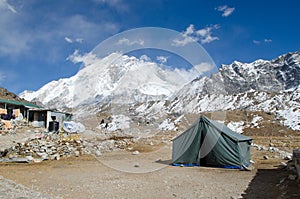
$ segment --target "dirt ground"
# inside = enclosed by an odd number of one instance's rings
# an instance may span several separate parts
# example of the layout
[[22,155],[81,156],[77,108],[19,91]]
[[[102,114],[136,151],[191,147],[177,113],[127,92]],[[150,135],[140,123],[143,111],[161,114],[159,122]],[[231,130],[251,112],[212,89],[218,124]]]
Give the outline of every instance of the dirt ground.
[[[158,134],[151,138],[144,139],[132,145],[130,150],[105,153],[98,157],[87,155],[77,157],[63,158],[58,161],[45,161],[40,163],[18,164],[0,164],[0,198],[75,198],[196,198],[279,198],[300,198],[300,183],[288,177],[296,174],[281,167],[282,162],[287,163],[287,161],[280,158],[278,154],[267,151],[258,151],[255,147],[251,147],[251,159],[255,162],[253,165],[255,169],[251,171],[203,167],[176,167],[170,165],[172,149],[170,140],[193,122],[196,116],[190,116],[182,119],[187,121],[177,132]],[[299,132],[293,132],[279,125],[272,125],[272,128],[260,128],[244,133],[253,138],[254,143],[268,147],[272,146],[292,153],[292,149],[300,148],[300,137]],[[1,137],[0,148],[5,148],[14,140],[21,140],[33,134],[28,132],[23,134],[6,135]],[[242,112],[235,112],[227,115],[231,121],[240,121],[246,114]],[[268,122],[276,120],[267,114],[255,113],[255,115],[261,115],[267,122],[263,126],[271,126]],[[134,150],[140,153],[133,155]],[[86,135],[87,138],[95,135]],[[266,154],[269,158],[265,159]]]
[[[255,170],[250,172],[237,170],[202,167],[177,167],[169,165],[171,156],[170,146],[167,145],[156,151],[134,155],[130,152],[123,151],[119,152],[108,153],[96,158],[92,156],[85,156],[63,159],[59,161],[47,161],[37,164],[0,164],[0,175],[17,183],[25,186],[35,191],[54,198],[300,198],[300,184],[294,181],[288,179],[289,172],[277,167],[283,160],[275,158],[268,152],[258,151],[252,148],[252,158],[255,162]],[[266,161],[263,157],[267,153],[271,158]],[[15,198],[27,198],[26,194]]]

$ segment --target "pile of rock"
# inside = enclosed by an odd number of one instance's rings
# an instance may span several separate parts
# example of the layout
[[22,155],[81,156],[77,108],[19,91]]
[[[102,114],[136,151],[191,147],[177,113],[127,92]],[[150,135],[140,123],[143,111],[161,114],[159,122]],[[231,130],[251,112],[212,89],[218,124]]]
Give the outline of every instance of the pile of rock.
[[41,132],[35,132],[35,137],[23,142],[14,142],[12,147],[5,149],[0,150],[0,162],[40,162],[44,160],[58,160],[63,157],[77,157],[86,154],[94,155],[98,156],[102,155],[102,153],[114,151],[127,149],[129,145],[133,144],[132,138],[128,137],[112,136],[103,136],[102,139],[82,139],[79,134],[73,134]]
[[35,138],[29,140],[25,142],[21,142],[15,143],[15,145],[9,148],[4,150],[0,153],[2,157],[0,162],[39,162],[44,160],[53,159],[59,160],[62,157],[80,156],[80,155],[84,154],[87,150],[83,144],[83,140],[82,140],[77,136],[73,136],[71,135],[64,137],[60,135],[49,133],[41,134]]
[[22,119],[18,119],[4,120],[0,119],[0,134],[6,134],[11,133],[9,134],[15,133],[17,129],[21,129],[27,126],[28,126],[28,124],[26,120]]
[[103,153],[108,152],[123,150],[127,149],[128,147],[129,146],[133,144],[132,138],[126,138],[122,137],[121,139],[116,137],[111,137],[109,138],[103,139],[85,140],[83,143],[83,145],[89,150],[86,150],[86,153],[93,154],[97,156],[99,156]]

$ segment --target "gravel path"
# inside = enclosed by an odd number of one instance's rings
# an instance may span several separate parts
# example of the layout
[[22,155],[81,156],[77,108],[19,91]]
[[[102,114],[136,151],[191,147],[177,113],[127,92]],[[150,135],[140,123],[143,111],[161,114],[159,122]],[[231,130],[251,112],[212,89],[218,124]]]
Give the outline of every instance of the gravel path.
[[28,188],[11,180],[7,179],[2,176],[0,176],[0,198],[7,199],[5,198],[14,199],[45,199],[52,198]]

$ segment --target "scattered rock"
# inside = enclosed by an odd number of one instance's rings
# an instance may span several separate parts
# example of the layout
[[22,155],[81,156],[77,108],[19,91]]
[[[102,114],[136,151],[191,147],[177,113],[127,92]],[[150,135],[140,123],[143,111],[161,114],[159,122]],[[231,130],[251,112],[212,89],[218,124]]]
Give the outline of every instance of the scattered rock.
[[26,156],[27,159],[31,162],[35,159],[31,156]]
[[139,155],[139,151],[135,151],[131,154],[134,155]]
[[80,152],[78,151],[73,152],[75,153],[75,157],[79,157],[80,156]]
[[285,167],[288,165],[284,162],[282,162],[281,161],[280,166]]
[[286,160],[292,160],[292,156],[288,155],[285,157],[283,158]]
[[282,184],[285,180],[287,178],[284,178],[280,180],[279,184]]
[[98,157],[102,155],[101,151],[97,150],[95,152],[96,157]]
[[251,160],[250,161],[251,164],[255,164],[255,161]]
[[266,155],[265,155],[262,157],[266,160],[270,158]]
[[297,179],[297,175],[293,175],[291,173],[288,177],[289,180],[296,180]]

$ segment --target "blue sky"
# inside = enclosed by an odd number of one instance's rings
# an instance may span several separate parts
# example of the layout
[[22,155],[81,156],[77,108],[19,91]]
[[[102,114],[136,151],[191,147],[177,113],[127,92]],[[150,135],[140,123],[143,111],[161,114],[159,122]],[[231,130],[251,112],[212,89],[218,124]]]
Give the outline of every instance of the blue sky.
[[80,64],[75,64],[67,58],[75,52],[82,54],[87,53],[94,49],[100,42],[120,32],[135,28],[146,27],[160,27],[175,30],[192,37],[198,41],[206,50],[218,66],[222,64],[229,64],[233,61],[249,62],[259,59],[271,59],[285,53],[300,50],[300,28],[299,13],[300,1],[296,0],[275,1],[243,0],[194,0],[188,1],[168,0],[46,0],[0,0],[0,85],[18,94],[26,89],[31,90],[36,90],[45,84],[53,80],[74,75],[80,69]]

